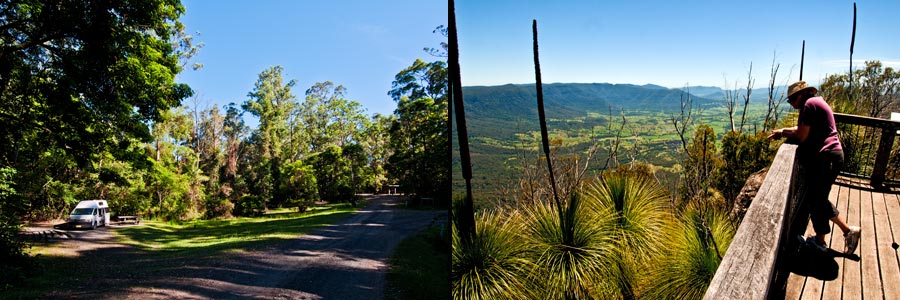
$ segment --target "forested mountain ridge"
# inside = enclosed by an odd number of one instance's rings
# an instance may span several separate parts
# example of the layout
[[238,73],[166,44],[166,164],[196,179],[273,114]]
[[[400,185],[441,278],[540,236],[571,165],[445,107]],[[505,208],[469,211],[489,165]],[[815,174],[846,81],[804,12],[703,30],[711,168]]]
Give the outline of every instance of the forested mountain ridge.
[[[644,85],[597,83],[553,83],[543,85],[545,109],[548,120],[567,120],[585,117],[588,112],[607,115],[611,111],[616,115],[623,111],[669,112],[679,109],[682,97],[690,97],[694,104],[702,108],[717,106],[721,106],[721,100],[690,95],[678,89],[669,89],[655,85]],[[508,136],[511,130],[522,132],[538,129],[537,117],[536,90],[533,84],[508,84],[499,86],[469,86],[463,87],[467,116],[471,134],[503,139],[504,135]]]
[[[648,85],[642,86],[627,84],[589,83],[553,83],[543,85],[543,91],[548,117],[566,117],[573,113],[582,113],[587,110],[594,111],[607,111],[611,105],[614,110],[659,110],[676,109],[680,105],[679,98],[686,95],[677,89],[666,89],[658,86]],[[499,86],[466,86],[463,90],[467,107],[472,107],[472,114],[479,114],[486,113],[483,109],[487,109],[488,114],[493,108],[510,113],[516,113],[526,111],[536,113],[537,107],[532,103],[536,98],[536,92],[534,84],[508,84]],[[695,104],[707,104],[716,102],[717,100],[691,95]],[[502,118],[505,114],[495,115]]]

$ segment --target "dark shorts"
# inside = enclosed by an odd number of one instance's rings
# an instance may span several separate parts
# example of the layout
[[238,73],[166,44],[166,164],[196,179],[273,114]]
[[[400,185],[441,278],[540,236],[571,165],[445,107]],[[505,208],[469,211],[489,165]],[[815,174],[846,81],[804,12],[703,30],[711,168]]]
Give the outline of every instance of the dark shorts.
[[844,156],[842,150],[819,153],[813,155],[800,161],[801,167],[801,174],[807,187],[806,194],[802,202],[808,209],[813,227],[817,234],[827,234],[831,232],[829,222],[830,219],[839,215],[838,211],[828,199],[832,185],[833,185],[844,163]]

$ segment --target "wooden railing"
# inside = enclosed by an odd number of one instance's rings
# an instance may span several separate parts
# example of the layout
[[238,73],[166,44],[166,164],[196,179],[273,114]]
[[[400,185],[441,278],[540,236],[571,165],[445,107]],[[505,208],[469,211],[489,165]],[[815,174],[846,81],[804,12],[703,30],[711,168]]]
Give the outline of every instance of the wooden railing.
[[900,183],[895,177],[900,174],[890,174],[893,176],[886,176],[890,166],[891,154],[898,130],[900,130],[900,121],[887,120],[883,119],[852,115],[835,113],[834,118],[839,127],[840,138],[844,147],[845,161],[845,167],[841,174],[845,176],[869,179],[873,187],[880,188],[887,182]]
[[769,170],[766,177],[746,213],[705,294],[704,299],[716,300],[723,299],[765,299],[774,298],[783,293],[784,285],[779,283],[784,277],[784,272],[779,270],[779,255],[788,245],[792,221],[798,197],[796,191],[802,190],[797,174],[798,170],[796,159],[796,145],[783,144],[779,149]]

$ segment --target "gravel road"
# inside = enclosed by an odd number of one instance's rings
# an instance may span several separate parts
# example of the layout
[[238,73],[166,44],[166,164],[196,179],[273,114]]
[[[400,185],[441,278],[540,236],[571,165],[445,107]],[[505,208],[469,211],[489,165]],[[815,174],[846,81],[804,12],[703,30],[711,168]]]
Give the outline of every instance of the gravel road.
[[[149,257],[146,253],[115,242],[110,231],[115,230],[115,226],[94,231],[76,232],[60,245],[66,252],[80,253],[79,260],[110,266],[101,268],[90,278],[58,287],[48,298],[83,299],[382,299],[388,260],[393,250],[401,240],[438,220],[446,220],[448,212],[397,209],[404,204],[398,197],[376,197],[365,207],[343,221],[327,226],[309,234],[265,248],[243,250],[189,261]],[[155,264],[154,272],[143,272],[134,269],[147,264]]]

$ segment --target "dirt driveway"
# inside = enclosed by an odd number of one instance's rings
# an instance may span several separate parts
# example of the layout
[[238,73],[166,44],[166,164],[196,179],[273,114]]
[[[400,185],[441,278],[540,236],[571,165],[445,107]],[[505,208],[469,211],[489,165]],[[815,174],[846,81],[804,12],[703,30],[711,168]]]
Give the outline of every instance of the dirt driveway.
[[343,221],[325,227],[309,234],[264,248],[217,254],[213,257],[185,259],[160,257],[125,245],[117,244],[110,231],[116,230],[115,226],[94,231],[75,231],[59,245],[60,251],[76,254],[81,265],[93,266],[88,278],[68,282],[56,288],[47,298],[82,299],[382,299],[388,260],[393,250],[402,239],[422,229],[436,220],[446,219],[447,211],[422,211],[397,209],[404,204],[397,197],[372,197],[370,204]]

